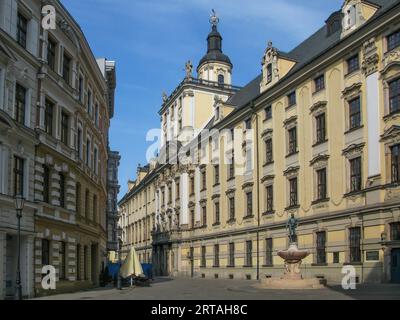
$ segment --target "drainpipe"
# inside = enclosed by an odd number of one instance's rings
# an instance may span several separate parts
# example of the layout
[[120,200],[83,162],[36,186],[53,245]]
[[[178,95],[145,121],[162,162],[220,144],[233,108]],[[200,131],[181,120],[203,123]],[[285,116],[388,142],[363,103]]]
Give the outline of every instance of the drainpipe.
[[256,185],[257,207],[257,226],[258,224],[257,233],[257,280],[260,280],[260,224],[260,188],[259,183],[260,181],[259,163],[259,143],[258,139],[259,131],[258,124],[259,126],[258,119],[258,115],[256,110],[254,101],[252,101],[250,105],[250,107],[252,111],[252,113],[255,117],[255,123],[256,121],[255,128],[255,136],[256,158],[256,162],[255,160],[256,168]]

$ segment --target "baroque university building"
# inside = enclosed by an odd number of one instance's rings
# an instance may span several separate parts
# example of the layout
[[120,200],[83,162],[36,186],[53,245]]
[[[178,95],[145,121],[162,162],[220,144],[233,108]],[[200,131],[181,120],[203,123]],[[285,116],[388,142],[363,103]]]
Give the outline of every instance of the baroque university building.
[[[80,27],[59,1],[46,1],[56,10],[56,28],[49,30],[42,27],[42,1],[0,0],[0,299],[14,296],[17,258],[17,221],[14,203],[15,195],[21,195],[26,199],[21,221],[21,270],[23,296],[30,296],[76,290],[98,284],[100,272],[106,263],[108,250],[115,250],[116,237],[115,232],[117,218],[116,195],[118,189],[117,172],[119,161],[118,153],[110,151],[109,144],[110,121],[114,113],[114,93],[116,86],[116,73],[115,62],[102,58],[96,60]],[[56,290],[46,291],[42,288],[42,267],[52,265],[56,270]]]
[[262,60],[262,73],[243,88],[232,86],[232,63],[222,50],[222,38],[217,29],[218,18],[211,18],[212,29],[208,37],[208,51],[197,67],[198,77],[193,77],[188,62],[186,77],[169,97],[165,97],[161,109],[161,150],[159,156],[144,167],[139,167],[136,180],[129,183],[129,191],[119,203],[120,207],[124,252],[134,245],[142,262],[152,262],[155,274],[161,275],[215,278],[255,279],[281,275],[284,261],[277,256],[277,251],[288,248],[286,221],[292,213],[299,219],[298,245],[312,253],[302,266],[305,277],[319,277],[330,283],[341,283],[343,266],[355,266],[358,282],[399,282],[400,224],[400,0],[346,0],[340,10],[331,15],[320,29],[290,52],[282,52],[269,43]]

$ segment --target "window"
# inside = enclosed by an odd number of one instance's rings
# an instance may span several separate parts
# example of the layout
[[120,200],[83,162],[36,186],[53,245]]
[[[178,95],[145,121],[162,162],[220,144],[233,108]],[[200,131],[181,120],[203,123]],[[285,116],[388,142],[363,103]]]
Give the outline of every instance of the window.
[[297,178],[292,178],[294,179],[289,180],[290,193],[289,206],[292,207],[297,206],[298,204],[298,193],[297,189],[298,185]]
[[266,253],[265,260],[265,264],[268,266],[272,266],[273,264],[273,239],[271,238],[267,238],[266,241],[266,248],[265,255]]
[[202,268],[206,267],[206,248],[207,247],[203,246],[201,248],[201,267],[204,267]]
[[190,213],[191,224],[191,228],[194,229],[195,227],[195,214],[194,210],[191,210]]
[[85,202],[84,207],[85,205],[85,218],[88,219],[89,217],[89,199],[90,193],[89,195],[89,190],[86,190],[85,195]]
[[324,168],[322,169],[317,171],[317,200],[322,200],[326,199],[327,195],[327,183],[326,168]]
[[322,143],[326,141],[326,118],[325,113],[321,114],[316,117],[316,142],[318,143]]
[[45,118],[44,120],[45,132],[50,135],[53,135],[53,117],[54,105],[50,100],[46,99],[45,102]]
[[234,178],[235,174],[235,164],[234,151],[232,151],[231,159],[231,163],[229,164],[228,171],[228,180]]
[[266,160],[266,164],[269,164],[273,162],[273,147],[272,138],[268,138],[270,139],[265,140],[265,144]]
[[399,112],[400,110],[400,78],[389,83],[389,112],[392,113]]
[[236,266],[235,265],[235,244],[233,243],[229,243],[229,265],[227,266],[232,267]]
[[59,179],[60,191],[59,189],[60,195],[59,197],[60,207],[65,207],[65,177],[64,175],[60,173],[59,175]]
[[203,227],[206,227],[207,225],[207,209],[205,205],[203,208],[202,206],[202,219]]
[[16,196],[18,195],[23,196],[24,194],[24,159],[16,156],[14,158],[14,195]]
[[297,152],[297,127],[294,127],[288,130],[288,137],[289,143],[288,150],[288,154],[291,155]]
[[266,187],[266,212],[268,213],[273,212],[274,208],[273,201],[273,186],[271,185]]
[[270,83],[272,80],[272,64],[268,64],[267,67],[267,83]]
[[48,166],[44,165],[43,168],[43,202],[50,203],[50,170]]
[[171,204],[172,202],[172,186],[170,186],[172,185],[168,186],[168,203]]
[[63,78],[69,85],[70,81],[70,74],[71,62],[71,58],[65,53],[64,52],[63,59]]
[[348,102],[350,103],[349,104],[349,130],[357,128],[361,126],[361,107],[360,98],[358,97]]
[[98,200],[97,202],[97,197],[95,194],[93,197],[93,221],[97,222],[97,206]]
[[220,204],[221,203],[217,202],[215,204],[215,222],[216,226],[218,224],[220,224]]
[[80,76],[79,79],[78,91],[79,97],[80,102],[83,102],[83,89],[84,81],[82,76]]
[[47,61],[48,65],[53,71],[55,70],[56,56],[56,42],[49,38],[48,40],[47,53]]
[[81,247],[79,243],[76,247],[76,273],[77,279],[78,281],[82,280],[81,277]]
[[83,268],[84,274],[84,280],[88,280],[88,246],[84,246],[84,258],[83,256],[84,262],[83,260],[84,264]]
[[180,197],[180,184],[178,181],[176,184],[176,199],[179,199]]
[[316,244],[317,250],[317,264],[325,264],[326,262],[326,232],[324,231],[322,232],[317,232],[316,237],[317,235],[317,246]]
[[98,174],[98,150],[96,146],[94,149],[94,153],[93,157],[94,161],[94,170],[95,174]]
[[206,170],[205,170],[201,172],[202,180],[202,190],[206,190],[207,186],[206,175]]
[[250,240],[251,241],[246,241],[246,267],[252,267],[252,241]]
[[391,147],[391,177],[392,183],[399,183],[400,181],[400,144],[398,144],[396,145]]
[[355,228],[351,228],[349,229],[350,237],[350,262],[353,263],[361,262],[361,250],[360,246],[361,242],[361,228],[357,227]]
[[325,80],[324,75],[322,75],[320,76],[315,79],[314,78],[315,92],[318,92],[324,89],[325,89]]
[[194,195],[195,193],[195,182],[194,178],[195,180],[194,176],[191,176],[190,179],[190,195]]
[[296,103],[296,92],[293,92],[291,93],[287,96],[288,100],[288,107],[294,106]]
[[80,215],[81,215],[81,187],[80,183],[77,183],[76,186],[76,200],[75,204],[76,208],[76,213]]
[[63,112],[61,114],[61,141],[66,145],[68,145],[68,141],[69,125],[69,117],[67,113]]
[[61,242],[60,244],[59,255],[59,264],[60,262],[59,269],[59,277],[61,280],[65,280],[66,278],[66,246],[65,242]]
[[43,266],[47,266],[50,265],[50,241],[46,239],[42,239],[41,243],[42,245],[41,252],[42,264]]
[[231,221],[235,219],[235,199],[236,198],[232,197],[228,199],[229,207],[229,220],[231,220]]
[[92,94],[91,90],[88,90],[87,103],[87,112],[90,116],[92,112]]
[[214,184],[217,185],[220,183],[219,174],[219,165],[215,165],[214,168]]
[[22,47],[26,48],[27,42],[27,32],[28,20],[20,13],[18,13],[17,20],[17,41]]
[[225,83],[224,76],[225,75],[219,74],[218,77],[218,82],[221,86],[222,85]]
[[265,109],[265,120],[269,120],[272,119],[272,106],[267,106]]
[[83,155],[82,154],[82,137],[83,139],[82,129],[80,128],[78,128],[77,141],[77,148],[79,159],[82,159]]
[[90,167],[91,153],[91,143],[89,139],[87,139],[86,144],[86,165]]
[[400,239],[400,222],[396,222],[398,223],[391,223],[390,226],[390,240],[393,241],[399,241]]
[[388,47],[388,51],[390,51],[394,49],[399,46],[400,46],[400,31],[396,31],[388,36],[387,39]]
[[99,107],[97,103],[95,106],[95,124],[97,128],[99,125]]
[[361,157],[360,157],[350,160],[350,191],[353,192],[361,191],[362,187],[361,165]]
[[246,192],[246,216],[248,217],[253,216],[253,194],[252,192],[248,192],[247,194]]
[[347,60],[347,73],[349,74],[353,72],[358,71],[360,69],[359,60],[359,56],[358,54],[352,57]]
[[17,122],[23,125],[25,124],[25,118],[26,98],[26,89],[17,83],[16,85],[15,100],[15,118]]
[[220,266],[219,261],[220,263],[219,258],[219,245],[217,244],[215,245],[214,246],[214,267],[218,267]]
[[338,252],[333,252],[333,263],[335,264],[339,264],[340,262],[340,253]]

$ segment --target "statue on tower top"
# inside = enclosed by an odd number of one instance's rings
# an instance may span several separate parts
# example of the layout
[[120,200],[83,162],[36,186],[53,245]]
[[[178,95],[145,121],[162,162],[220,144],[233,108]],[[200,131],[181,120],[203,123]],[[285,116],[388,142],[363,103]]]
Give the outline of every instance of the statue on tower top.
[[214,27],[216,27],[217,26],[219,22],[219,18],[216,13],[214,9],[212,9],[212,13],[210,17],[210,24]]

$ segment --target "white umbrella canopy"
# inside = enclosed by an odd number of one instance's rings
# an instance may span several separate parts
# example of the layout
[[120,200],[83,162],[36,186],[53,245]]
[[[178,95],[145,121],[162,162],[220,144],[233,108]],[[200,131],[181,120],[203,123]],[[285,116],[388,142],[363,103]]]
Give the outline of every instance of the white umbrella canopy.
[[139,260],[138,256],[134,247],[132,247],[129,253],[126,258],[122,264],[120,271],[120,273],[123,278],[127,278],[132,276],[141,277],[145,277],[142,267]]

